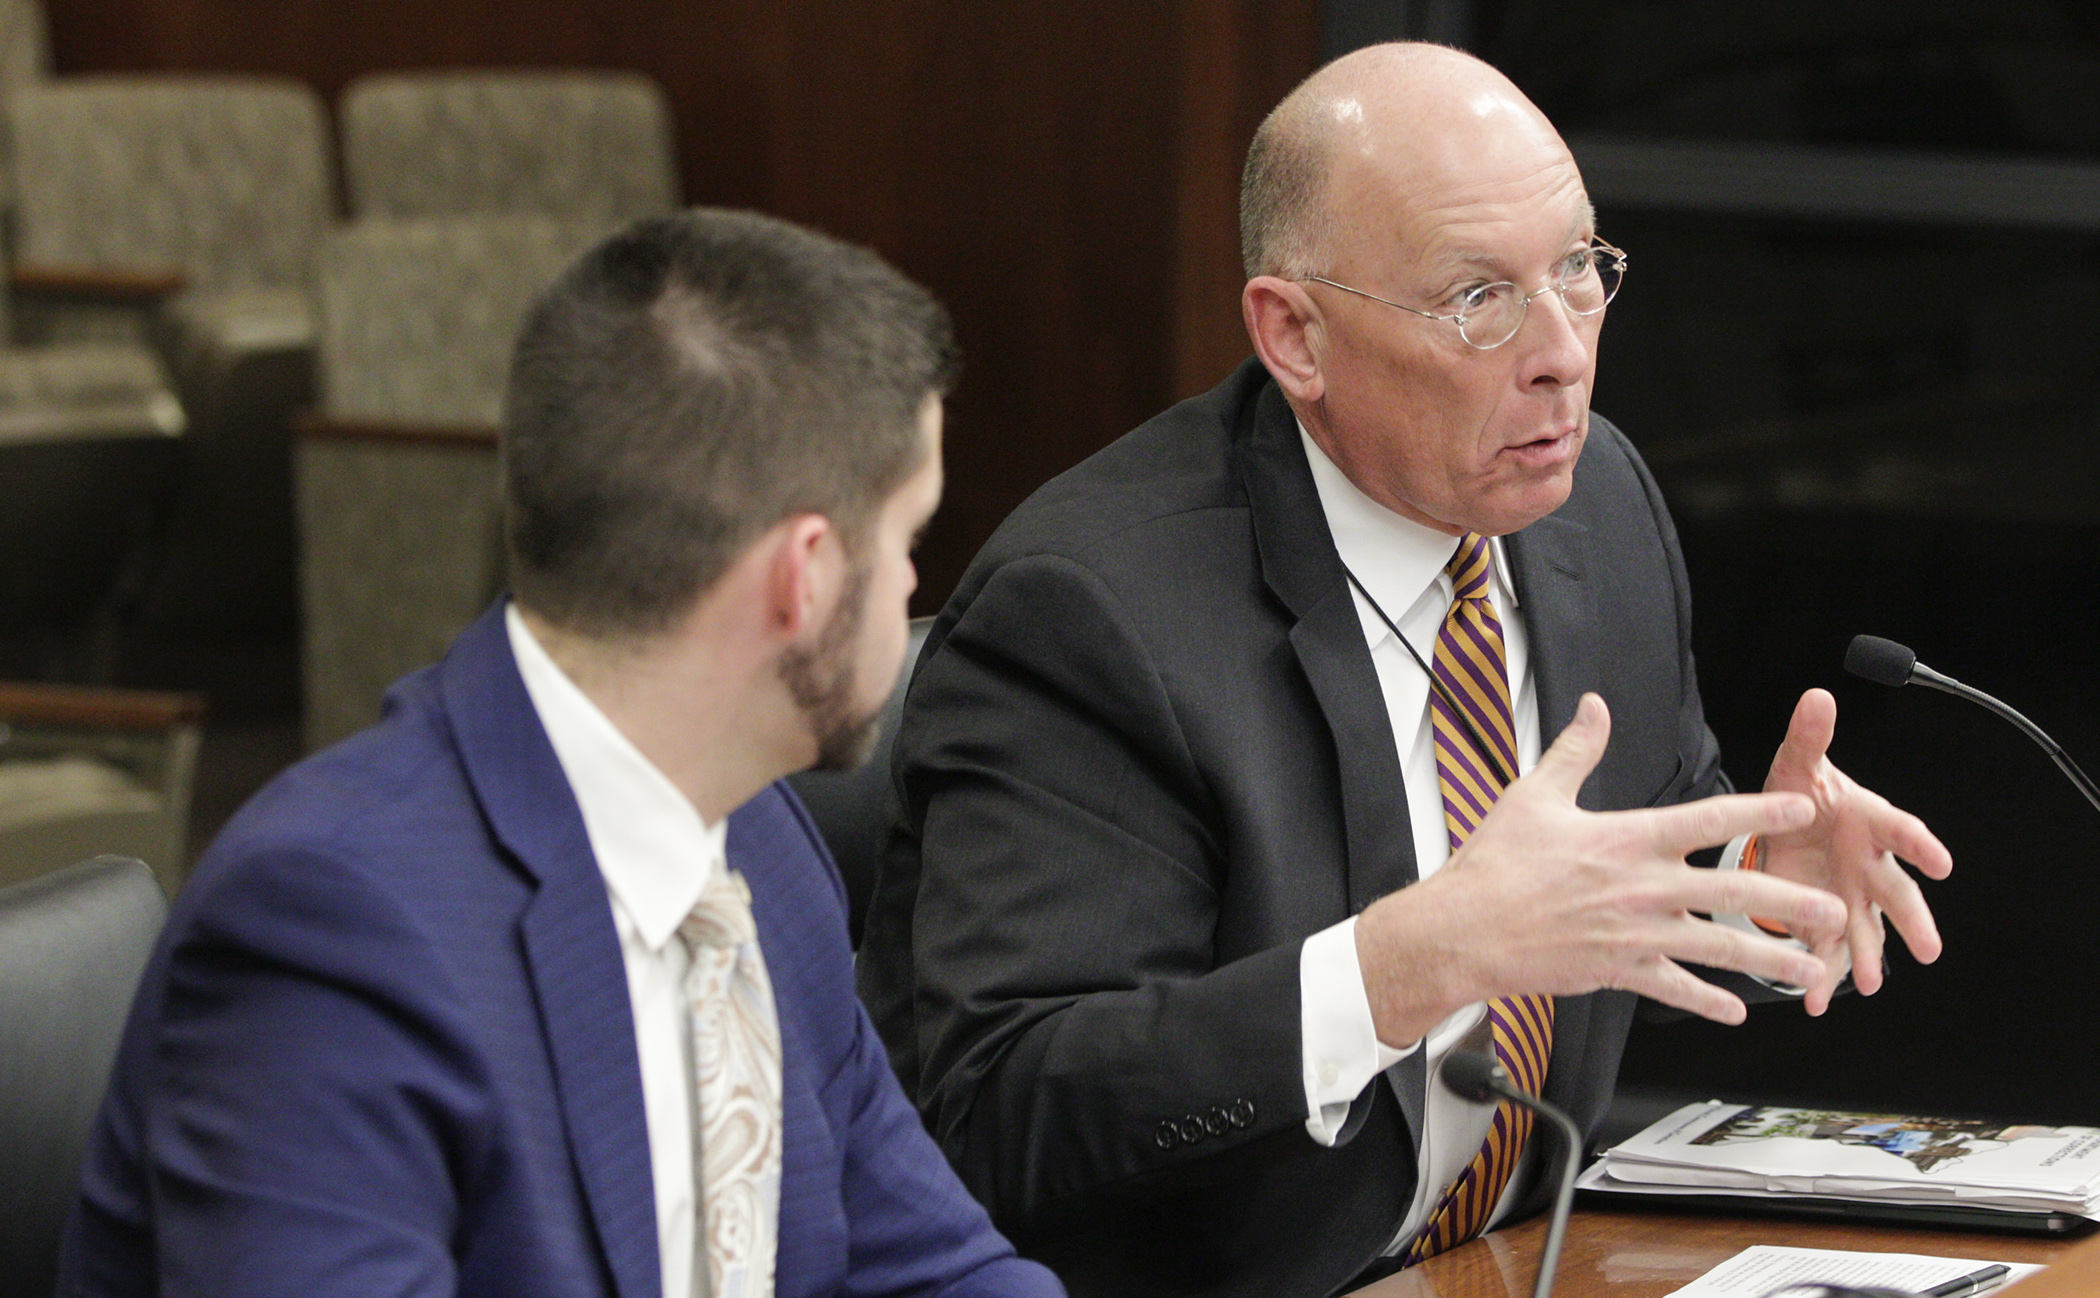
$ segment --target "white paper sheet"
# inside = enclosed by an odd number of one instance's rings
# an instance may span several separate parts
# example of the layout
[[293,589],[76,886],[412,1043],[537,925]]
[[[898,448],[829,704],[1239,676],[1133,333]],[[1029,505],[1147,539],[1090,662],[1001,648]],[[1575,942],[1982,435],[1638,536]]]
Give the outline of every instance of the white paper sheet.
[[[1916,1291],[1966,1275],[1993,1264],[1988,1260],[1943,1258],[1912,1254],[1838,1251],[1757,1245],[1745,1250],[1689,1285],[1676,1291],[1668,1298],[1757,1298],[1794,1283],[1825,1283]],[[2036,1264],[2008,1263],[2010,1270],[1997,1284],[2001,1286],[2042,1269]]]

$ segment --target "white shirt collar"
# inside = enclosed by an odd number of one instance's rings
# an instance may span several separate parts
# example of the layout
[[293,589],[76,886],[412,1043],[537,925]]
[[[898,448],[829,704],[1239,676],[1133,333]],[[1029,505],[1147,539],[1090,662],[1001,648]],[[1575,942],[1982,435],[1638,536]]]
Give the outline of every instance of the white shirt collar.
[[[1369,497],[1338,468],[1299,423],[1298,427],[1320,502],[1340,558],[1387,614],[1398,622],[1440,580],[1457,544],[1456,538],[1402,516]],[[1502,537],[1490,538],[1491,568],[1499,599],[1507,610],[1519,605],[1510,576]]]
[[578,803],[593,852],[613,900],[651,951],[660,950],[693,908],[715,869],[726,868],[726,820],[707,826],[693,805],[552,660],[511,604],[505,612],[509,639],[524,684]]

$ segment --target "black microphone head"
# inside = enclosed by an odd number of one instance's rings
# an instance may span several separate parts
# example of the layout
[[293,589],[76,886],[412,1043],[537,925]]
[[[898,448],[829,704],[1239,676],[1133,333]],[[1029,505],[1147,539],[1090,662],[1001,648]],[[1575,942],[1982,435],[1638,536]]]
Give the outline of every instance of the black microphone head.
[[1447,1055],[1440,1069],[1440,1078],[1446,1087],[1461,1098],[1478,1103],[1497,1098],[1492,1083],[1506,1076],[1501,1065],[1488,1053],[1457,1048]]
[[1900,687],[1910,682],[1916,661],[1916,654],[1907,647],[1879,637],[1859,635],[1852,640],[1845,655],[1844,666],[1849,673],[1879,684]]

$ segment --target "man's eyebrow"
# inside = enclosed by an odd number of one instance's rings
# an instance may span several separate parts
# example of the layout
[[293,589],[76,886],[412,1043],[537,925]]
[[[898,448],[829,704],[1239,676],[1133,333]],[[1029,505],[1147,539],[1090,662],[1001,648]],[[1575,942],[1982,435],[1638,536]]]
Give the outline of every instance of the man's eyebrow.
[[1443,264],[1454,266],[1471,266],[1486,269],[1496,268],[1500,260],[1497,256],[1478,249],[1462,248],[1453,250],[1442,259]]
[[1483,249],[1464,246],[1453,246],[1446,248],[1432,248],[1420,263],[1426,273],[1433,276],[1454,274],[1467,269],[1501,273],[1502,258]]

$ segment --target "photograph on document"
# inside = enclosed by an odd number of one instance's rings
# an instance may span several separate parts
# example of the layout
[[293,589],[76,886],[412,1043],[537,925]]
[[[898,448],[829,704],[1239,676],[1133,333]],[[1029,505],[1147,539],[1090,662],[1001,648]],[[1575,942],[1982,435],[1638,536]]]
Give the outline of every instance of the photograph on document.
[[1957,1204],[2025,1212],[2066,1213],[2100,1220],[2100,1129],[1976,1119],[1927,1117],[1770,1106],[1750,1106],[1710,1102],[1686,1106],[1604,1153],[1584,1181],[1585,1188],[1636,1187],[1683,1192],[1720,1191],[1789,1197],[1811,1195],[1893,1202]]

